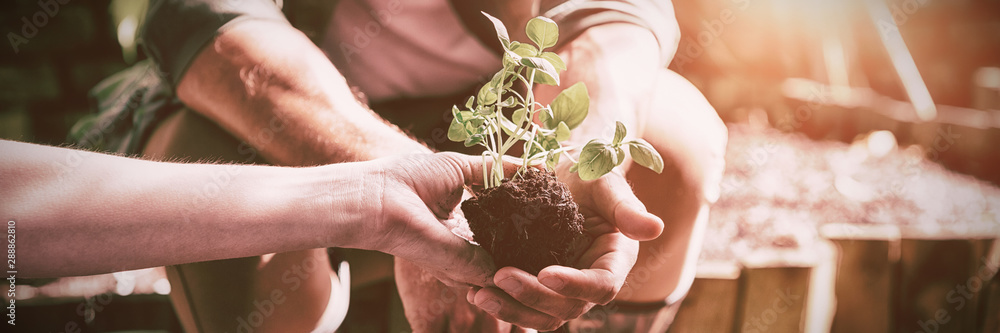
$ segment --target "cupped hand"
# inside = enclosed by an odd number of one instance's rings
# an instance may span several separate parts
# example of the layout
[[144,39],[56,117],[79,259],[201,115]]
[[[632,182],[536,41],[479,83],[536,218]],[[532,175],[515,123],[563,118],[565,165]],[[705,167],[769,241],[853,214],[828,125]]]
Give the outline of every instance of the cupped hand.
[[663,229],[663,221],[646,211],[645,207],[635,196],[623,176],[617,170],[593,181],[582,181],[576,174],[568,172],[569,163],[563,163],[557,169],[557,176],[568,185],[586,220],[584,227],[594,239],[591,245],[582,255],[576,267],[550,266],[540,271],[537,277],[514,267],[505,267],[496,272],[493,281],[496,287],[474,288],[467,294],[468,300],[483,310],[502,320],[519,326],[545,330],[553,330],[588,311],[597,304],[607,304],[617,295],[637,258],[639,246],[638,241],[656,238]]
[[[370,226],[365,230],[364,235],[371,239],[365,247],[390,254],[414,263],[444,283],[450,286],[474,285],[479,286],[489,285],[495,268],[489,255],[480,247],[472,244],[457,235],[462,233],[454,230],[465,224],[457,223],[456,207],[462,199],[464,185],[481,184],[484,166],[482,157],[450,153],[418,154],[377,160],[377,166],[366,171],[370,178],[368,182],[378,194],[372,197],[379,213]],[[512,173],[517,167],[516,163],[506,161],[504,167]],[[485,167],[490,168],[493,162],[488,161]]]
[[465,297],[469,287],[447,287],[417,265],[398,258],[395,262],[395,279],[397,288],[404,307],[404,312],[413,332],[471,332],[494,333],[517,333],[534,331],[513,327],[510,323],[503,322],[484,312],[474,305],[470,304]]

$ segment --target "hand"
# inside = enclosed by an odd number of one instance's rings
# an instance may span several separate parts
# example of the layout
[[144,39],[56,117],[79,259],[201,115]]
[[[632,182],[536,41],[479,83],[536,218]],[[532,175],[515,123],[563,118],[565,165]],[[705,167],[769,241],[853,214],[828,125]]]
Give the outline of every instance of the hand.
[[583,254],[576,266],[583,269],[560,266],[550,266],[542,270],[536,277],[514,267],[502,267],[495,275],[493,281],[497,287],[473,288],[468,297],[478,307],[500,319],[520,326],[546,330],[553,330],[588,311],[596,304],[607,304],[617,295],[636,260],[639,248],[638,241],[656,238],[663,229],[663,222],[657,217],[647,212],[644,205],[635,196],[622,175],[617,170],[595,181],[583,181],[575,174],[568,172],[569,163],[562,163],[557,169],[558,178],[568,185],[586,220],[584,228],[594,237],[593,243]]
[[[421,154],[378,160],[376,165],[368,171],[367,185],[378,189],[379,195],[374,196],[375,211],[380,212],[371,226],[366,226],[361,237],[369,239],[363,247],[391,254],[419,265],[427,272],[449,286],[490,285],[490,276],[496,271],[490,257],[482,248],[471,244],[457,235],[462,233],[454,229],[465,225],[457,222],[456,209],[462,198],[464,186],[482,182],[483,162],[482,157],[448,153]],[[505,162],[505,166],[512,174],[518,164]]]
[[406,318],[414,332],[524,332],[525,330],[514,327],[510,324],[503,322],[484,312],[470,303],[464,298],[469,288],[465,287],[454,288],[446,286],[418,266],[405,260],[397,259],[395,263],[395,279],[399,294],[403,302]]

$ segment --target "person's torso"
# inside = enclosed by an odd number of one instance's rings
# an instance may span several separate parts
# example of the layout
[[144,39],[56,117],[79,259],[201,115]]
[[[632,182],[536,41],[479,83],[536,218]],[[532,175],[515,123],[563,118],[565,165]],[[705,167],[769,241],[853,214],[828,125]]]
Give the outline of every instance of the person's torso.
[[466,91],[471,87],[488,79],[500,66],[500,59],[465,28],[448,0],[341,0],[335,8],[324,38],[320,46],[349,82],[363,91],[372,102],[400,98],[450,95]]

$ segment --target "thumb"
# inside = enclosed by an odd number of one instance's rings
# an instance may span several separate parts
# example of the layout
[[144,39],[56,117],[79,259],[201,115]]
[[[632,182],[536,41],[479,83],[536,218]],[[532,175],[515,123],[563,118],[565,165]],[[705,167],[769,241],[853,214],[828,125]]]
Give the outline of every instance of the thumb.
[[[412,186],[421,198],[439,219],[446,219],[450,217],[453,211],[463,198],[464,190],[463,185],[479,185],[484,183],[485,176],[484,172],[491,170],[495,161],[492,158],[447,152],[421,156],[417,161],[421,171],[413,173],[410,178],[416,181]],[[513,175],[521,164],[521,159],[505,156],[502,160],[505,175]]]
[[[449,152],[447,153],[438,153],[455,165],[461,172],[466,185],[483,185],[485,173],[492,169],[495,162],[493,158],[486,156],[475,156]],[[502,166],[505,175],[513,175],[521,167],[523,160],[512,156],[503,156],[501,160],[503,164]]]
[[637,240],[650,240],[658,237],[664,228],[663,221],[658,217],[648,212],[645,206],[635,195],[623,176],[615,173],[610,173],[592,182],[593,189],[592,198],[598,214],[613,224],[624,234],[630,238]]

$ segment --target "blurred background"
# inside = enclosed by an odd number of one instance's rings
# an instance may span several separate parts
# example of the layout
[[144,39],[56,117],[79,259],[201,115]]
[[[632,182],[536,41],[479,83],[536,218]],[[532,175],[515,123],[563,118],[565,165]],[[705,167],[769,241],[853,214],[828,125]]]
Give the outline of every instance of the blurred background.
[[[683,38],[670,67],[697,85],[731,128],[722,196],[714,209],[697,280],[672,330],[676,332],[754,331],[769,332],[1000,332],[1000,283],[995,272],[1000,256],[994,243],[1000,222],[1000,6],[999,0],[700,0],[673,1]],[[64,144],[73,124],[93,111],[88,92],[98,81],[145,58],[137,36],[148,1],[104,0],[66,2],[50,14],[35,0],[10,0],[1,5],[0,24],[8,42],[0,53],[0,138],[57,145]],[[90,277],[29,281],[22,287],[19,319],[53,322],[52,331],[72,322],[85,331],[180,330],[167,298],[170,289],[160,268]],[[309,36],[318,29],[308,23],[322,21],[319,0],[286,0],[283,11]],[[776,289],[808,296],[782,311],[771,309]],[[977,290],[957,307],[956,289],[974,282]],[[365,326],[354,331],[388,331],[387,326]]]
[[683,39],[671,67],[695,83],[727,122],[747,121],[749,113],[759,110],[766,113],[771,125],[783,131],[801,132],[811,138],[849,142],[874,130],[890,130],[901,145],[916,144],[931,148],[937,125],[952,125],[956,137],[964,134],[954,148],[931,156],[951,170],[973,175],[996,184],[1000,181],[1000,149],[994,149],[997,139],[1000,74],[1000,2],[987,0],[889,0],[885,2],[855,1],[726,0],[722,1],[678,1],[674,3]]

